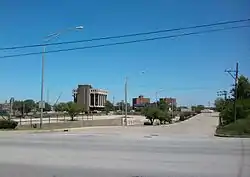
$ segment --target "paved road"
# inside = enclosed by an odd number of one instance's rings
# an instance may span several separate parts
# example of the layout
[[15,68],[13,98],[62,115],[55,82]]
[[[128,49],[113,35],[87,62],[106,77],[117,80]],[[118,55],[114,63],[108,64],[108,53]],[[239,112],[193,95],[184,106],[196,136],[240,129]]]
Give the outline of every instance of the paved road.
[[187,121],[168,126],[159,127],[109,127],[87,128],[83,130],[66,133],[39,133],[35,134],[27,133],[17,133],[5,132],[0,135],[0,177],[63,177],[130,177],[134,176],[153,177],[250,177],[250,139],[219,138],[213,137],[214,130],[218,121],[217,118],[210,114],[202,114]]

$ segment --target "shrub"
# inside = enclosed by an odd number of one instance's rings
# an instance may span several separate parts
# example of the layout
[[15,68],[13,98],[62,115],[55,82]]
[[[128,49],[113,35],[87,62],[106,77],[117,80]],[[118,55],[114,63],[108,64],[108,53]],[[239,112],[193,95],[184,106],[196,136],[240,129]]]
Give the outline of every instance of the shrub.
[[143,110],[143,115],[147,116],[146,117],[146,119],[148,119],[153,126],[155,120],[159,118],[160,112],[160,110],[154,107],[148,107]]
[[[234,105],[233,101],[229,102],[228,102],[224,110],[220,113],[220,117],[222,120],[223,125],[226,125],[232,123],[230,122],[234,122]],[[249,101],[247,100],[238,100],[236,104],[236,111],[237,119],[243,119],[247,117],[248,114],[249,116]]]
[[12,120],[8,120],[2,119],[4,120],[0,120],[0,129],[15,129],[18,124],[18,122]]
[[172,118],[168,112],[166,111],[161,111],[160,109],[160,112],[158,116],[158,121],[159,119],[160,124],[165,124],[166,122],[171,123],[172,122]]
[[191,112],[184,112],[184,114],[185,118],[189,118],[192,114]]
[[180,120],[179,118],[180,121],[184,121],[185,119],[184,115],[182,113],[180,116]]
[[146,121],[145,123],[144,121],[144,125],[152,125],[151,122]]
[[216,131],[217,133],[233,135],[243,135],[248,134],[249,136],[250,132],[250,117],[249,117],[245,119],[241,119],[237,120],[234,124],[234,122],[224,126],[218,127]]

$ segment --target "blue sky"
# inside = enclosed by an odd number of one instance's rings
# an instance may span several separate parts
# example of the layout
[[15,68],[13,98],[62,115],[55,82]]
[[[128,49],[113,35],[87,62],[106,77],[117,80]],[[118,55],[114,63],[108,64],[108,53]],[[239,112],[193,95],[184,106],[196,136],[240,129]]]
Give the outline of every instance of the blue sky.
[[[60,101],[67,101],[72,99],[71,92],[78,84],[91,84],[95,87],[109,90],[109,100],[114,96],[116,102],[123,99],[124,82],[126,75],[128,79],[129,99],[142,94],[155,100],[155,91],[163,89],[159,94],[160,97],[176,97],[178,103],[182,105],[201,104],[207,105],[210,100],[211,104],[216,97],[216,91],[223,89],[229,89],[233,81],[231,77],[224,72],[225,69],[234,67],[236,60],[240,65],[240,73],[250,77],[250,28],[235,30],[170,39],[141,43],[59,53],[47,54],[45,59],[45,98],[48,89],[50,102],[53,103],[61,92],[63,93]],[[80,25],[84,25],[84,30],[71,32],[62,35],[56,42],[125,34],[129,33],[144,32],[170,28],[175,28],[231,20],[236,20],[250,18],[250,0],[153,0],[108,0],[104,1],[98,0],[89,0],[81,1],[77,0],[53,1],[45,0],[37,2],[32,0],[15,1],[11,0],[0,0],[0,22],[1,26],[0,39],[0,47],[3,47],[41,43],[45,36],[63,29]],[[1,84],[0,101],[6,100],[13,96],[16,100],[30,98],[40,100],[41,64],[41,55],[21,57],[1,59],[0,72]],[[25,52],[41,51],[42,48],[14,51],[0,51],[0,56]],[[48,47],[47,50],[88,45],[100,44],[100,42],[64,46]],[[170,35],[174,33],[167,33],[161,35]],[[105,42],[116,42],[114,41],[102,41]],[[130,40],[134,38],[123,40]]]

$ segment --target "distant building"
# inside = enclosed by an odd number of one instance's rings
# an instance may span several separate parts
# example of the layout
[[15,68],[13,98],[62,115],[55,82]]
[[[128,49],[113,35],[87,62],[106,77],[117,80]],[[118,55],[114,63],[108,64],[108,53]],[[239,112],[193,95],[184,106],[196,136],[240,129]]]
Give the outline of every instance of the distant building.
[[138,98],[134,98],[132,99],[132,103],[133,109],[135,109],[139,107],[143,107],[148,104],[150,104],[150,98],[144,98],[141,94]]
[[181,108],[181,112],[192,112],[192,109],[190,108]]
[[92,88],[92,86],[90,85],[78,85],[78,88],[73,90],[73,92],[74,102],[84,107],[85,111],[93,111],[104,110],[106,101],[107,99],[108,91],[105,90]]
[[10,103],[4,102],[6,103],[0,103],[0,110],[3,111],[4,110],[5,111],[9,111],[10,109]]
[[167,104],[172,105],[172,103],[174,107],[175,106],[177,105],[176,98],[160,98],[160,101],[162,101],[162,100],[166,102]]
[[8,115],[10,111],[10,103],[7,103],[7,101],[4,103],[0,103],[0,118],[1,120],[1,116],[8,116]]

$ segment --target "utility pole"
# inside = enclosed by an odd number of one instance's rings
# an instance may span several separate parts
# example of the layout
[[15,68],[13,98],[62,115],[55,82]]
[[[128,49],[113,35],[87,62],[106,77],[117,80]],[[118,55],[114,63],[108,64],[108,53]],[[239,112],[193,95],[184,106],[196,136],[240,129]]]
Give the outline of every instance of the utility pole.
[[172,108],[172,118],[174,118],[174,100],[172,98],[172,106],[171,104]]
[[11,97],[10,102],[10,114],[9,119],[11,119],[12,118],[13,110],[14,99],[15,98]]
[[238,63],[237,61],[235,70],[226,70],[224,71],[231,75],[234,80],[234,88],[235,86],[234,91],[235,91],[234,94],[234,121],[235,123],[237,118],[236,105],[237,98],[238,82],[238,75],[239,71],[238,67]]
[[158,92],[156,92],[155,95],[155,102],[156,108],[158,106],[157,102],[158,98]]
[[23,100],[22,112],[23,118],[25,118],[25,114],[24,116],[25,112],[25,104]]
[[124,115],[124,101],[123,99],[120,103],[119,108],[121,111],[122,115]]
[[40,97],[41,95],[41,100],[39,105],[40,109],[40,128],[42,128],[43,120],[43,116],[44,102],[43,98],[44,90],[44,64],[45,56],[46,48],[44,45],[43,49],[42,58],[42,69],[41,74],[42,72],[41,77],[41,93]]
[[47,89],[47,102],[49,105],[49,89]]
[[224,91],[219,91],[217,92],[217,96],[224,96],[225,102],[227,99],[227,91],[223,90]]
[[[44,63],[46,50],[46,46],[43,46],[42,59],[41,77],[41,91],[40,96],[41,98],[39,106],[40,110],[40,128],[42,128],[43,120],[43,111],[45,107],[44,98]],[[72,28],[68,28],[62,31],[57,32],[49,35],[45,37],[45,38],[44,42],[48,42],[55,38],[57,38],[62,34],[66,32],[74,30],[83,29],[83,26],[79,26]]]
[[113,111],[115,111],[115,97],[113,95]]
[[[158,98],[158,94],[163,91],[165,90],[161,89],[155,92],[155,96],[156,102],[155,101],[156,107],[158,107],[158,102],[157,104]],[[160,100],[159,99],[159,101],[160,101]]]
[[127,87],[127,83],[128,79],[126,76],[125,81],[125,126],[127,126],[127,103],[128,105],[127,100],[127,90],[128,92]]

